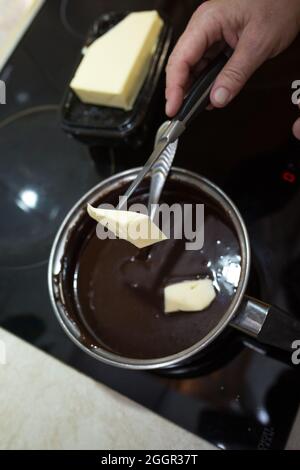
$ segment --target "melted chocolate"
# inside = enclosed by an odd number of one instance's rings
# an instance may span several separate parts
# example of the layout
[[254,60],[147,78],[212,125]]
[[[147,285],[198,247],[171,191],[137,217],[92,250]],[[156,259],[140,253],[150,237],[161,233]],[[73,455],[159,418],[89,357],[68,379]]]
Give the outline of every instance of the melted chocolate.
[[[234,285],[225,278],[223,268],[231,263],[238,267],[240,263],[240,249],[237,237],[230,221],[225,219],[223,213],[213,202],[194,188],[171,182],[167,186],[161,201],[169,204],[178,203],[205,203],[205,242],[202,250],[194,251],[185,250],[185,240],[167,240],[140,251],[134,246],[123,240],[99,240],[96,235],[96,224],[89,221],[85,228],[84,241],[78,253],[78,248],[74,247],[76,255],[72,281],[69,286],[74,292],[68,294],[69,298],[73,297],[76,310],[76,323],[81,322],[85,332],[84,336],[87,343],[103,347],[110,351],[123,356],[142,359],[152,359],[174,354],[193,345],[204,337],[217,325],[229,306],[235,293]],[[208,277],[213,278],[217,293],[215,301],[204,311],[192,313],[174,313],[166,315],[163,308],[163,289],[166,285],[183,280]],[[146,189],[131,202],[145,202],[147,198]]]

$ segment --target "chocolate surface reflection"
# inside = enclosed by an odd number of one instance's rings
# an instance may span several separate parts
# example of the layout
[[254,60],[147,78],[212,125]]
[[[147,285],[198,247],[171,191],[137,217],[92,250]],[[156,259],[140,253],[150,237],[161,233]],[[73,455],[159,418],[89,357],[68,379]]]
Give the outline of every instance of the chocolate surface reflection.
[[[82,322],[87,332],[87,340],[97,346],[101,345],[110,351],[128,357],[142,359],[152,359],[174,354],[193,345],[207,335],[218,323],[231,303],[239,276],[240,256],[240,247],[233,228],[213,202],[191,187],[186,187],[174,182],[169,182],[163,195],[162,202],[170,204],[176,203],[192,203],[195,209],[197,203],[205,203],[205,241],[203,249],[195,251],[186,251],[185,246],[186,240],[177,240],[171,239],[157,244],[147,249],[139,251],[134,246],[123,240],[99,240],[96,235],[96,224],[90,224],[89,233],[85,235],[85,241],[77,255],[77,261],[74,273],[73,291],[78,312],[78,320]],[[203,312],[163,314],[163,288],[167,285],[181,280],[202,278],[211,277],[217,291],[217,299]],[[147,193],[145,188],[132,202],[146,202]]]

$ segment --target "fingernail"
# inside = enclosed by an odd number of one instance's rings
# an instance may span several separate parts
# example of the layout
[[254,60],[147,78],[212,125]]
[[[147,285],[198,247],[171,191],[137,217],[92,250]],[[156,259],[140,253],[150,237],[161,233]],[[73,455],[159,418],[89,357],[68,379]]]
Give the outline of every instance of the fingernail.
[[226,105],[228,102],[230,98],[230,93],[226,88],[222,87],[219,88],[218,87],[214,93],[214,101],[220,105]]
[[170,111],[170,104],[167,100],[166,107],[166,114],[169,115]]

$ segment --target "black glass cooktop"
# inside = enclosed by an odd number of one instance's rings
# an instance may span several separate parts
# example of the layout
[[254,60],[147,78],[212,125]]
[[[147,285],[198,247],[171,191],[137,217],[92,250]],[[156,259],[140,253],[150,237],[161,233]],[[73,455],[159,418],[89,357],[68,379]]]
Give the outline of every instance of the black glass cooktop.
[[[284,448],[300,403],[300,371],[290,365],[290,358],[271,351],[262,350],[258,345],[234,331],[226,331],[214,348],[189,367],[156,374],[122,370],[98,363],[73,345],[61,330],[52,311],[47,288],[47,264],[52,241],[61,221],[72,205],[93,185],[117,171],[143,164],[154,136],[139,150],[125,149],[89,148],[68,137],[60,129],[58,109],[87,29],[98,14],[113,9],[124,10],[124,2],[89,0],[85,2],[51,0],[47,1],[0,75],[7,83],[7,105],[0,106],[0,206],[2,219],[0,233],[0,325],[57,358],[118,391],[223,449],[277,449]],[[249,293],[299,315],[300,243],[299,237],[300,177],[299,143],[293,140],[290,129],[296,111],[289,101],[289,85],[294,78],[294,56],[292,50],[285,58],[266,66],[254,77],[241,95],[227,110],[208,112],[198,118],[181,140],[175,165],[196,171],[216,182],[233,198],[243,214],[249,231],[253,254],[253,262]],[[172,17],[177,35],[183,26],[182,18],[187,18],[197,3],[161,1],[127,1],[126,8],[163,8]],[[277,68],[286,73],[275,74]],[[277,100],[276,114],[273,104]]]

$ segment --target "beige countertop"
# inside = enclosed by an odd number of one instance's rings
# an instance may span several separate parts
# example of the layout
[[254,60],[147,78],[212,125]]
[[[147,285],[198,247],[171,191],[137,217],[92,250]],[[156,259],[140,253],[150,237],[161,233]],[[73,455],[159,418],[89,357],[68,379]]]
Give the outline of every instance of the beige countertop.
[[295,420],[294,425],[290,434],[286,447],[287,450],[299,450],[300,448],[300,409],[297,416]]
[[0,0],[0,9],[1,13],[0,20],[0,71],[20,40],[22,36],[41,7],[45,0]]
[[199,450],[212,448],[208,443],[117,393],[81,374],[5,331],[0,328],[0,449],[105,449],[109,450],[126,449],[142,450],[159,449],[173,450],[178,449]]

